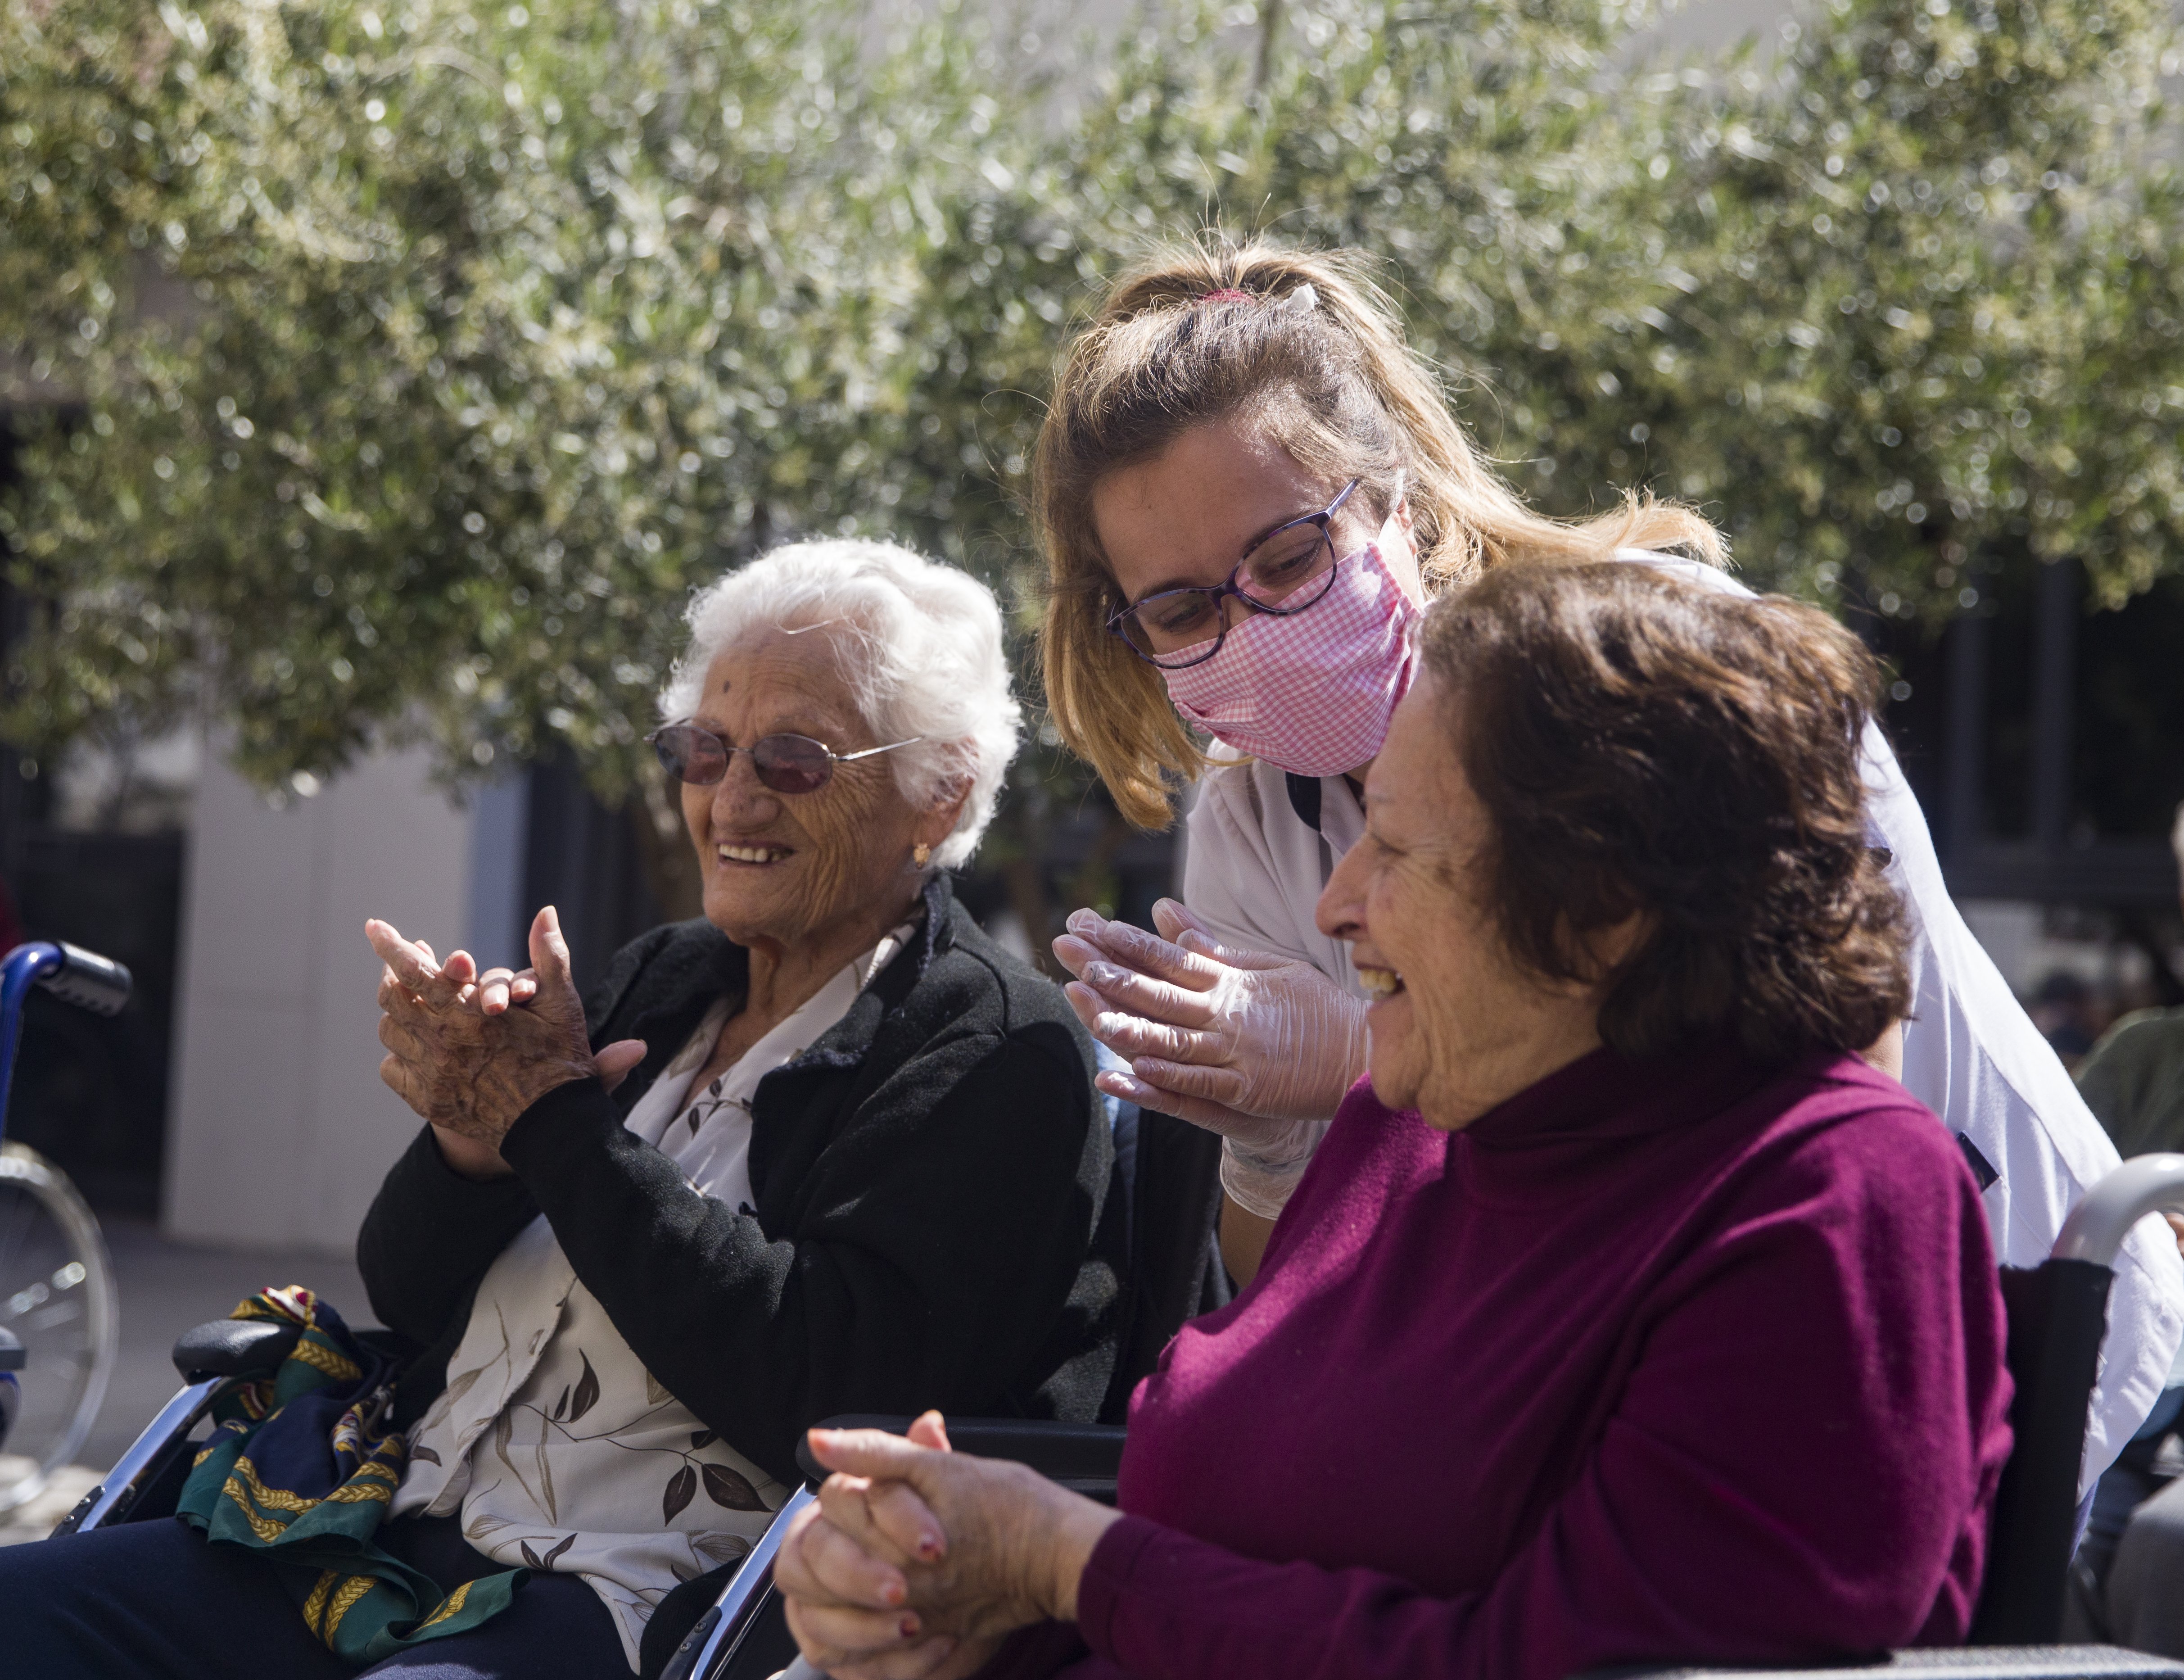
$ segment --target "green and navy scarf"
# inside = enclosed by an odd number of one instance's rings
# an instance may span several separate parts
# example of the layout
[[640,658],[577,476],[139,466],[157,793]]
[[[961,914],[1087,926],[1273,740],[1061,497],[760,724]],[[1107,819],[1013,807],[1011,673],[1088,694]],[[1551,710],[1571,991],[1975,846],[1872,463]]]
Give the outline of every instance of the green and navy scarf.
[[177,1513],[213,1542],[255,1550],[275,1562],[310,1629],[341,1660],[361,1668],[425,1641],[474,1629],[506,1608],[529,1571],[521,1569],[480,1578],[449,1591],[376,1545],[375,1538],[400,1482],[407,1451],[405,1438],[392,1424],[392,1362],[358,1341],[334,1310],[301,1287],[265,1290],[239,1304],[231,1317],[297,1324],[302,1334],[274,1376],[248,1384],[215,1409],[216,1430],[194,1464],[181,1495]]

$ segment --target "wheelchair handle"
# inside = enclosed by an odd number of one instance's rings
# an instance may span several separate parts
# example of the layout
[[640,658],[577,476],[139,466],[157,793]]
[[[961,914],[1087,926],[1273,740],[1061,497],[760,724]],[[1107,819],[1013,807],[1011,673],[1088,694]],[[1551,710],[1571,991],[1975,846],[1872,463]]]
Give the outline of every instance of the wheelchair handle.
[[0,1132],[4,1132],[6,1110],[20,1033],[21,1013],[30,988],[35,984],[73,1004],[103,1015],[117,1014],[128,1001],[133,981],[127,968],[116,961],[65,942],[35,941],[19,945],[0,959]]
[[2184,1154],[2164,1153],[2138,1156],[2127,1160],[2094,1185],[2067,1217],[2053,1248],[2053,1258],[2089,1261],[2111,1269],[2129,1231],[2142,1218],[2156,1212],[2184,1214]]
[[41,961],[34,982],[42,989],[92,1013],[109,1017],[118,1014],[129,1001],[134,983],[130,969],[121,963],[65,941],[57,941],[44,948],[58,952],[58,958]]

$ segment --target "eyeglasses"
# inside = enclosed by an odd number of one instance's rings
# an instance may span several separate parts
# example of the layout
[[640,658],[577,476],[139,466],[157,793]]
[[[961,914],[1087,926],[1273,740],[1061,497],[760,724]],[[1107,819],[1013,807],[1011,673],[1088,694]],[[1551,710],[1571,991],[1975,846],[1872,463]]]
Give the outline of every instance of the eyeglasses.
[[749,753],[758,780],[767,789],[785,795],[809,794],[824,788],[833,779],[836,766],[894,751],[924,740],[919,737],[847,755],[838,754],[816,740],[793,734],[773,734],[760,738],[749,748],[736,747],[709,728],[691,722],[659,728],[646,737],[669,776],[690,785],[710,786],[722,781],[735,752]]
[[1234,599],[1245,611],[1284,616],[1304,611],[1323,599],[1332,585],[1337,564],[1329,529],[1332,520],[1362,481],[1353,478],[1323,511],[1287,522],[1251,545],[1227,580],[1218,585],[1162,591],[1117,610],[1109,619],[1107,627],[1143,659],[1162,669],[1178,669],[1204,662],[1217,654],[1229,629],[1242,618],[1227,606]]

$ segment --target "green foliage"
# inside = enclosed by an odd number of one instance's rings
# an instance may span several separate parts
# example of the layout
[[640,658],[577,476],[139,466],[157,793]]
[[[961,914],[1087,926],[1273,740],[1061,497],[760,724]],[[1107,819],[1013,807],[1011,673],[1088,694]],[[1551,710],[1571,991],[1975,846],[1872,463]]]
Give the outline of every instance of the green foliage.
[[[243,767],[263,778],[333,769],[376,731],[432,732],[448,759],[480,765],[560,737],[617,780],[677,639],[674,607],[687,583],[777,531],[825,518],[846,477],[872,503],[902,464],[855,447],[866,416],[902,413],[905,382],[881,346],[903,265],[865,265],[850,178],[866,143],[836,104],[844,49],[800,32],[807,8],[708,9],[704,32],[662,8],[408,8],[218,5],[102,36],[95,23],[134,8],[65,3],[31,25],[5,94],[17,178],[73,238],[25,225],[8,254],[13,338],[89,400],[88,426],[53,424],[32,440],[25,502],[10,520],[35,585],[58,586],[64,611],[25,651],[21,724],[35,739],[111,717],[206,704],[238,723]],[[166,312],[127,295],[158,275],[182,294]]]
[[[83,729],[150,729],[189,710],[233,724],[243,767],[265,782],[331,773],[373,739],[430,739],[451,775],[566,745],[607,791],[630,785],[687,587],[796,532],[886,531],[976,568],[1032,614],[1020,477],[1059,340],[1097,280],[1153,237],[1222,223],[1373,248],[1474,426],[1544,505],[1583,512],[1641,482],[1707,505],[1756,579],[1938,622],[1986,565],[2077,555],[2110,603],[2176,569],[2184,498],[2170,435],[2184,399],[2175,265],[2184,188],[2159,155],[2168,9],[2155,0],[1836,0],[1781,39],[1703,66],[1618,68],[1635,10],[1573,0],[1329,0],[1273,15],[1193,10],[1066,57],[1100,69],[1050,88],[1018,53],[951,14],[877,45],[838,0],[542,0],[505,8],[474,0],[176,1],[24,0],[0,28],[0,363],[81,399],[28,423],[23,488],[0,512],[20,582],[55,606],[17,651],[7,732],[42,747]],[[1030,846],[1044,801],[1072,790],[1048,742],[998,843]]]
[[1964,8],[1922,3],[1833,8],[1748,99],[1706,92],[1674,103],[1660,127],[1672,193],[1625,190],[1683,272],[1654,304],[1669,322],[1624,364],[1635,422],[1648,426],[1667,488],[1722,508],[1746,564],[1771,578],[1827,593],[1853,575],[1883,612],[1942,617],[1966,600],[1970,558],[2078,556],[2111,605],[2174,562],[2184,511],[2169,434],[2180,404],[2177,308],[2164,268],[2178,184],[2150,145],[2168,8],[2124,4],[2100,12],[1997,1]]

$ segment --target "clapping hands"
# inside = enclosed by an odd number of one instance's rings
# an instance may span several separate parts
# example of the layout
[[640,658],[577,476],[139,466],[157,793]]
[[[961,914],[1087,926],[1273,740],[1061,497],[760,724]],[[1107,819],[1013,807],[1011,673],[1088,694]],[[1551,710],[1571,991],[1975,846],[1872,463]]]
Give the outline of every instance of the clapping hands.
[[1132,1074],[1102,1074],[1099,1086],[1112,1095],[1192,1122],[1247,1146],[1263,1148],[1285,1142],[1298,1123],[1326,1121],[1365,1068],[1365,1006],[1304,961],[1225,946],[1184,905],[1162,898],[1153,908],[1159,936],[1084,909],[1073,913],[1052,949],[1075,979],[1065,990],[1088,1031],[1132,1063]]
[[385,965],[378,999],[382,1013],[378,1035],[388,1052],[381,1063],[382,1079],[437,1130],[452,1165],[481,1177],[507,1170],[499,1154],[499,1141],[525,1109],[557,1086],[598,1075],[611,1086],[644,1058],[642,1041],[619,1041],[593,1052],[556,912],[551,906],[539,912],[530,930],[531,968],[517,973],[501,968],[481,974],[469,954],[457,951],[442,963],[426,943],[407,940],[387,922],[368,921],[365,935]]

